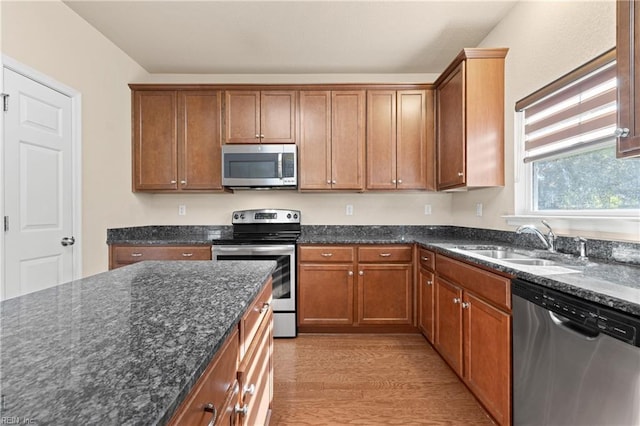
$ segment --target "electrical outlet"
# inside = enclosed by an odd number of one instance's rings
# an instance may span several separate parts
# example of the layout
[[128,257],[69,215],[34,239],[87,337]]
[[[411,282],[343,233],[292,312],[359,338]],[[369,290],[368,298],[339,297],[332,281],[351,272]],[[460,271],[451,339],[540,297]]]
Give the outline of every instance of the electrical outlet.
[[178,215],[181,216],[185,216],[186,214],[186,205],[179,205],[178,208]]
[[427,215],[431,215],[432,213],[432,206],[429,204],[425,204],[424,207],[424,214]]
[[353,209],[353,205],[349,204],[347,205],[346,206],[346,210],[345,212],[347,216],[352,216],[354,211]]
[[476,206],[476,216],[480,217],[483,216],[483,204],[481,203],[477,203]]

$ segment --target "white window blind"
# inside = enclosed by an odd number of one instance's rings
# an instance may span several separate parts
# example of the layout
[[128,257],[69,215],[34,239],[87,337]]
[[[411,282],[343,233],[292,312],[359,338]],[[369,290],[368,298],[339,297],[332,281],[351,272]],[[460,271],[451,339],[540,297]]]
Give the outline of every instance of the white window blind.
[[615,138],[617,104],[616,91],[616,72],[615,49],[609,52],[517,103],[516,109],[524,112],[525,154],[524,159],[525,163],[543,159],[610,141]]

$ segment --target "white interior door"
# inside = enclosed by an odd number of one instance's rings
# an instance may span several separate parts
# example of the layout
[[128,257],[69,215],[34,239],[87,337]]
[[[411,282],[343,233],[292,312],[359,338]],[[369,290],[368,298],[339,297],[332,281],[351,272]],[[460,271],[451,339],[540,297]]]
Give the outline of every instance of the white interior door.
[[5,229],[4,263],[4,298],[11,298],[73,280],[73,222],[72,175],[72,98],[8,69],[3,68],[4,92],[9,95],[9,106],[4,118],[4,205],[9,228]]

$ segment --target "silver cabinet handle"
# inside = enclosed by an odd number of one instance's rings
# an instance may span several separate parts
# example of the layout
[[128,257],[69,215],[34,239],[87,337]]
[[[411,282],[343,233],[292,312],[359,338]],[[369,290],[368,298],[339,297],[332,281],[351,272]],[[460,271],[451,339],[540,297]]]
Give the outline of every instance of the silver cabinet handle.
[[628,137],[630,133],[630,130],[627,128],[618,128],[614,131],[614,135],[619,138],[622,137]]
[[261,135],[257,134],[256,133],[255,138],[260,138],[260,136]]
[[321,256],[324,257],[332,257],[333,255],[333,253],[321,253]]
[[235,413],[239,414],[243,416],[246,416],[248,412],[248,405],[244,404],[246,405],[241,406],[239,405],[241,404],[237,403],[234,408]]
[[243,391],[244,393],[252,396],[255,394],[256,388],[255,384],[251,384],[250,386],[245,386]]
[[431,280],[427,280],[426,283],[428,286],[432,286],[433,285],[433,281]]
[[131,257],[141,257],[144,255],[141,253],[133,253],[132,252]]
[[270,303],[268,302],[264,302],[262,306],[259,310],[260,315],[261,314],[265,312],[269,309],[270,305]]
[[462,308],[465,309],[469,308],[470,306],[470,302],[463,302],[462,304]]
[[265,138],[264,134],[260,134],[260,138]]
[[359,271],[359,275],[362,276],[364,275],[364,272],[363,271]]
[[394,178],[391,182],[392,184],[396,184],[396,180]]
[[74,245],[75,241],[75,239],[72,235],[71,237],[63,237],[61,241],[61,245],[64,246],[69,246]]
[[177,183],[177,181],[175,180],[171,180],[170,183],[173,184]]
[[391,253],[380,253],[379,256],[382,257],[390,257],[391,255]]
[[424,256],[426,257],[421,257],[421,260],[424,261],[429,261],[429,257]]
[[207,403],[204,408],[204,411],[207,412],[212,413],[212,415],[211,419],[208,424],[208,426],[212,426],[216,423],[217,417],[217,411],[213,403]]
[[402,184],[402,180],[400,178],[398,181],[398,184]]
[[353,271],[348,271],[348,276],[353,276],[354,275]]
[[332,184],[336,184],[337,183],[336,180],[332,180]]
[[455,304],[459,304],[461,301],[461,299],[456,297],[454,298],[453,299],[453,303]]
[[192,257],[193,255],[193,253],[182,253],[182,256],[185,257]]
[[181,180],[181,184],[184,185],[188,184],[187,183],[187,181],[185,180]]
[[326,182],[327,184],[331,184],[331,180],[327,180]]
[[463,172],[459,172],[456,174],[460,177],[463,177],[464,176]]

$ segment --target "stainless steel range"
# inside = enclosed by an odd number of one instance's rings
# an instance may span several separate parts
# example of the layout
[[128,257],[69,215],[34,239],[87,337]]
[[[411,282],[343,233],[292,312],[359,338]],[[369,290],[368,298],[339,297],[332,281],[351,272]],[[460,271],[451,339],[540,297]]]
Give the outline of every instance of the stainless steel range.
[[273,274],[274,337],[295,337],[297,333],[296,328],[296,242],[301,232],[301,212],[296,210],[268,209],[235,211],[232,215],[233,238],[225,240],[215,240],[212,249],[212,257],[214,261],[240,260],[273,260],[277,262],[277,267]]

